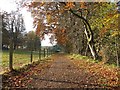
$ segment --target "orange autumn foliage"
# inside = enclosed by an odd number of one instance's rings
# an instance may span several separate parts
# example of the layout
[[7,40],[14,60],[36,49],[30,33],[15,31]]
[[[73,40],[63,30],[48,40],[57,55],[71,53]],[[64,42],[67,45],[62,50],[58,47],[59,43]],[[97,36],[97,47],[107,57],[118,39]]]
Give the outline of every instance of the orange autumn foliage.
[[53,33],[55,33],[57,37],[56,38],[58,43],[62,45],[63,45],[67,42],[67,38],[66,34],[65,29],[57,29],[53,31],[55,32]]
[[36,35],[42,36],[40,33],[44,32],[45,28],[43,24],[42,24],[39,20],[37,24],[36,27],[37,25],[36,30]]
[[67,10],[68,10],[74,7],[74,3],[72,2],[67,2],[65,8]]
[[104,29],[101,30],[99,34],[102,38],[103,37],[107,31],[108,30],[104,28]]
[[36,30],[36,32],[37,36],[40,32],[40,25],[41,27],[40,22],[38,22]]
[[87,7],[85,2],[80,2],[80,7],[84,9],[88,8]]

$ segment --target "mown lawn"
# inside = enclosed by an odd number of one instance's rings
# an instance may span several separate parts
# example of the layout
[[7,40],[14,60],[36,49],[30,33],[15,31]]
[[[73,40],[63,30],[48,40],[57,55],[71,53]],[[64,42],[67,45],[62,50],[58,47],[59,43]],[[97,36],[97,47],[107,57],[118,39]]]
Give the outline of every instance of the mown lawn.
[[[14,51],[13,58],[13,66],[16,70],[17,69],[25,65],[30,63],[30,51]],[[3,71],[6,70],[8,70],[9,64],[9,51],[3,51],[2,54],[2,63]],[[33,62],[39,60],[39,53],[37,52],[33,52]]]

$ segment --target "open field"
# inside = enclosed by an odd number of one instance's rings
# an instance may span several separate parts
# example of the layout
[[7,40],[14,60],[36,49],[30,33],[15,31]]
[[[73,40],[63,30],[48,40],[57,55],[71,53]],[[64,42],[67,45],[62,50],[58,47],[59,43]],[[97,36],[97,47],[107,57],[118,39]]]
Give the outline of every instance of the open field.
[[[14,51],[13,58],[13,66],[16,70],[17,69],[25,65],[30,63],[30,51]],[[3,51],[2,56],[2,64],[3,70],[8,70],[9,64],[9,51]],[[39,59],[39,54],[36,50],[36,52],[33,52],[33,62],[36,61],[40,60]],[[43,53],[42,56],[43,58]]]

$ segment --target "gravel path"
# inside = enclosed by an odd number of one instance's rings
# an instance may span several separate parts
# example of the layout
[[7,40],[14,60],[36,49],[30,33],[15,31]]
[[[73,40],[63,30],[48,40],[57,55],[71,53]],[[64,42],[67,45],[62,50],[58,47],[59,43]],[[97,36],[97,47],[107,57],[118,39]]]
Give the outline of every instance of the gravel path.
[[85,87],[83,88],[90,86],[90,88],[95,87],[93,88],[97,87],[98,89],[98,86],[85,84],[83,83],[88,83],[88,81],[86,79],[87,71],[76,67],[71,60],[67,58],[63,55],[58,55],[53,58],[55,59],[52,63],[50,67],[44,68],[44,70],[40,71],[42,72],[36,75],[33,75],[32,79],[33,78],[32,82],[29,85],[29,87],[40,88],[78,88]]

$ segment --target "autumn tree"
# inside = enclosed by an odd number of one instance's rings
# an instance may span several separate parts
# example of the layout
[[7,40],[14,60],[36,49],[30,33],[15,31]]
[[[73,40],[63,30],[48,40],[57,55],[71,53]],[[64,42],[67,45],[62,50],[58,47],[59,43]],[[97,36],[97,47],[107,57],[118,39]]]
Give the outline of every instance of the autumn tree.
[[[47,25],[48,23],[48,26],[53,27],[51,26],[57,23],[58,22],[59,24],[59,21],[56,22],[57,19],[62,15],[61,11],[63,11],[70,12],[78,18],[80,18],[80,21],[81,19],[84,25],[85,23],[85,27],[87,31],[86,32],[87,39],[88,41],[88,45],[90,49],[92,56],[93,54],[94,59],[98,57],[97,56],[96,49],[94,47],[93,40],[93,36],[91,28],[87,20],[88,19],[86,19],[82,16],[78,15],[80,14],[75,13],[76,11],[71,9],[75,6],[74,3],[70,2],[67,3],[62,3],[62,9],[61,8],[61,3],[47,3],[43,4],[41,2],[32,2],[30,8],[32,5],[32,10],[33,14],[36,15],[37,19],[39,17],[41,20],[40,16],[37,16],[41,14],[46,15],[45,18],[47,20],[47,24],[44,25]],[[40,11],[39,14],[36,14],[35,12],[36,9],[33,9],[34,8],[38,7],[37,8],[43,7],[41,8],[47,11],[45,12],[41,10],[42,11],[38,10]],[[38,21],[37,26],[38,24],[40,28],[39,20],[36,21]],[[54,19],[52,16],[54,13]],[[41,3],[42,5],[41,7]],[[64,7],[63,5],[64,4]]]
[[116,55],[116,43],[117,43],[117,53],[119,50],[119,42],[117,38],[117,42],[116,41],[116,37],[118,38],[119,37],[118,22],[115,21],[118,21],[118,14],[116,10],[116,4],[114,3],[96,3],[93,5],[89,7],[93,9],[91,12],[92,12],[92,14],[91,18],[89,14],[89,19],[91,26],[92,24],[92,29],[94,30],[95,34],[95,39],[96,45],[95,45],[99,54],[99,55],[103,57],[103,61],[106,62],[112,63],[116,63],[117,58],[118,54],[118,52]]
[[[117,22],[115,22],[117,19],[118,15],[116,14],[115,5],[114,3],[100,2],[75,2],[36,2],[32,1],[30,5],[28,5],[30,10],[32,13],[35,21],[35,25],[37,25],[37,33],[41,35],[42,35],[44,31],[47,27],[47,31],[50,32],[55,33],[58,43],[64,47],[66,50],[68,46],[69,47],[71,48],[67,50],[73,53],[79,53],[83,55],[86,55],[91,56],[91,54],[94,59],[98,59],[98,56],[102,56],[102,58],[104,58],[109,57],[110,53],[116,55],[112,55],[111,57],[114,56],[116,57],[119,53],[118,51],[116,52],[117,54],[111,52],[116,51],[113,45],[116,45],[118,49],[119,45],[117,40],[117,44],[114,44],[116,39],[112,38],[119,35],[119,31],[117,29]],[[109,54],[108,56],[106,52],[109,50]],[[105,53],[101,55],[101,51]],[[111,45],[112,47],[108,46]],[[103,50],[107,49],[106,50],[106,51]]]
[[10,13],[4,12],[2,13],[3,29],[2,27],[3,37],[2,35],[3,39],[3,45],[7,45],[7,48],[9,46],[10,47],[9,52],[10,50],[9,59],[10,60],[9,63],[10,70],[13,70],[13,64],[12,66],[13,60],[13,50],[19,45],[21,45],[22,39],[22,33],[25,29],[24,26],[24,22],[22,16],[19,12],[12,12]]
[[1,16],[2,22],[2,49],[8,49],[9,43],[9,31],[5,28],[6,26],[6,24],[3,19],[5,18],[5,13],[6,15],[5,11]]

